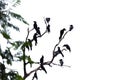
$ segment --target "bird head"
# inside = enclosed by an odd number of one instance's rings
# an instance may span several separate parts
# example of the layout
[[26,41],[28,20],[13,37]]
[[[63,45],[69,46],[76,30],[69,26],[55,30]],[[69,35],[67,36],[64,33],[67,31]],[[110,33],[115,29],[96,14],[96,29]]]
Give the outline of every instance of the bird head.
[[36,23],[36,21],[32,21],[35,23]]

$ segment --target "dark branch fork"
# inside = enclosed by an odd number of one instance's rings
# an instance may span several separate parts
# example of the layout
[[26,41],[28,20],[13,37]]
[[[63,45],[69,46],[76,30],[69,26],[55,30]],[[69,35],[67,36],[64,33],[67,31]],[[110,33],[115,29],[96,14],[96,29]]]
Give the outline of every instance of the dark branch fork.
[[[26,68],[27,63],[25,62],[27,61],[23,60],[23,63],[24,67],[23,65],[24,69],[24,74],[23,78],[25,79],[34,72],[39,71],[37,70],[41,70],[41,66],[39,66],[36,68],[27,73]],[[55,50],[57,47],[57,45],[58,47],[61,42],[65,37],[69,31],[70,30],[66,31],[64,35],[63,36],[54,47],[52,54],[53,53],[54,54]],[[47,65],[51,66],[51,64],[59,66],[61,65],[53,63],[54,57],[55,59],[54,55],[53,55],[52,59],[49,61],[43,63],[43,65]],[[27,30],[27,34],[25,42],[28,40],[29,33],[34,29],[29,30],[29,27]],[[42,36],[37,36],[37,38],[41,37],[45,35],[46,32],[47,34],[47,30],[45,30],[43,34],[40,35]],[[25,53],[25,49],[23,52],[23,56],[27,55]],[[71,66],[64,65],[62,66],[69,67]],[[64,48],[62,51],[65,50]],[[31,41],[33,41],[32,39]],[[47,25],[47,24],[46,23],[46,25]],[[39,62],[38,63],[39,65]]]

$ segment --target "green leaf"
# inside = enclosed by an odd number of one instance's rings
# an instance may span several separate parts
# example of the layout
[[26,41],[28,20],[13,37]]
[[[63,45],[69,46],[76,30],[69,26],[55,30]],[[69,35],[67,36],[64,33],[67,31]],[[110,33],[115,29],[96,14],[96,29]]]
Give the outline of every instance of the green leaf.
[[29,25],[27,22],[27,20],[26,22],[22,16],[18,14],[13,12],[9,12],[9,13],[12,17],[17,19],[17,20],[21,21],[25,24]]
[[16,7],[18,5],[20,5],[21,1],[20,0],[13,0],[13,3],[15,1],[15,3],[11,6]]
[[5,31],[1,31],[1,33],[5,39],[11,39],[10,36],[11,35],[8,35]]
[[8,72],[7,75],[8,77],[9,75],[9,79],[7,80],[25,80],[17,73],[19,72],[15,71],[12,70]]
[[17,31],[19,31],[19,28],[12,24],[8,22],[7,26],[11,27]]
[[11,54],[10,48],[7,48],[4,53],[5,54],[3,54],[5,59],[7,60],[7,64],[8,64],[12,65],[13,57],[12,52]]
[[21,41],[16,41],[10,44],[14,47],[14,50],[16,50],[24,43]]
[[32,63],[33,65],[34,61],[33,62],[30,56],[28,56],[27,60],[28,60],[29,65],[30,63],[30,67],[32,67]]

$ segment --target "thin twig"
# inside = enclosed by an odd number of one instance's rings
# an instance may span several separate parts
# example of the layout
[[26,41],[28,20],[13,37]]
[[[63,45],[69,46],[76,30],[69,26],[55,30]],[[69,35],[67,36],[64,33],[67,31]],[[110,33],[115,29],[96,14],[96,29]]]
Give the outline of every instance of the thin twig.
[[[62,67],[60,64],[52,63],[54,65],[61,66]],[[71,66],[65,65],[62,66],[71,68]]]

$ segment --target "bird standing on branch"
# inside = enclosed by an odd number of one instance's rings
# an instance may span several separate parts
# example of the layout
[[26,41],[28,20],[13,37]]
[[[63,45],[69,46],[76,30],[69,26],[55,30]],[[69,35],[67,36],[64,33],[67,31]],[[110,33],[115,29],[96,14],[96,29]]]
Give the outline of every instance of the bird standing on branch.
[[47,28],[48,34],[50,31],[50,25],[48,23]]
[[35,41],[35,45],[37,45],[37,34],[36,32],[33,36],[33,40]]
[[34,22],[33,26],[36,31],[37,31],[38,25],[37,27],[37,22],[36,21],[32,21]]
[[69,30],[70,31],[74,28],[73,25],[70,25]]
[[64,27],[61,31],[60,29],[60,33],[59,40],[61,40],[63,35],[66,30]]
[[37,27],[36,33],[37,32],[41,37],[40,27]]
[[40,59],[40,63],[41,69],[45,71],[46,74],[47,72],[44,66],[43,67],[44,57],[42,54],[42,57]]
[[63,58],[64,56],[59,46],[58,49],[59,54],[63,55],[62,56]]
[[60,59],[59,62],[60,62],[60,66],[63,66],[64,63],[62,59]]
[[40,26],[39,28],[36,21],[35,20],[33,26],[37,34],[38,33],[41,37]]

